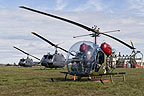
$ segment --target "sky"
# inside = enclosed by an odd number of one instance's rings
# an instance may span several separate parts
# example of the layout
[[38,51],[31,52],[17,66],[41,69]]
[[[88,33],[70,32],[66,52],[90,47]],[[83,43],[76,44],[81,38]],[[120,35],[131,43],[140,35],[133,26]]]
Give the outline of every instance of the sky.
[[[57,44],[62,43],[58,45],[68,50],[73,44],[79,41],[85,41],[83,40],[93,41],[94,39],[90,37],[86,37],[78,38],[74,39],[73,36],[87,34],[91,33],[90,32],[71,24],[58,20],[49,17],[43,16],[43,15],[19,8],[18,6],[22,5],[28,7],[39,10],[73,20],[77,22],[85,25],[91,27],[95,25],[99,27],[101,32],[113,30],[117,30],[118,29],[122,31],[118,32],[110,33],[109,34],[118,38],[129,44],[131,39],[132,40],[136,49],[144,53],[144,40],[143,38],[144,34],[143,29],[144,31],[144,0],[0,0],[0,62],[5,64],[10,63],[18,63],[20,58],[26,58],[26,55],[20,52],[13,48],[13,46],[20,48],[29,53],[39,58],[43,58],[41,57],[48,52],[54,53],[55,48],[52,47],[48,44],[30,33],[35,32],[43,36],[54,43]],[[131,54],[132,50],[116,41],[109,38],[101,35],[97,40],[99,46],[102,42],[106,42],[111,45],[112,48],[116,49],[117,54],[119,51],[123,54]],[[67,55],[63,51],[59,50],[59,52],[64,54],[65,56]]]

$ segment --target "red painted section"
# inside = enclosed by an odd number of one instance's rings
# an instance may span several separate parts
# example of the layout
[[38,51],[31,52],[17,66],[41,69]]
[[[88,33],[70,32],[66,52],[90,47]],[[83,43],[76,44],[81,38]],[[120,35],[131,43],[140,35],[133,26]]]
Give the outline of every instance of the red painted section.
[[106,53],[104,54],[111,55],[112,53],[112,49],[110,45],[104,42],[105,43],[102,43],[100,48]]
[[125,64],[123,64],[123,68],[127,68],[127,65]]
[[138,63],[134,64],[135,68],[143,68],[143,61],[141,65],[141,62],[136,62]]
[[88,45],[84,43],[80,45],[80,51],[84,51],[88,50]]

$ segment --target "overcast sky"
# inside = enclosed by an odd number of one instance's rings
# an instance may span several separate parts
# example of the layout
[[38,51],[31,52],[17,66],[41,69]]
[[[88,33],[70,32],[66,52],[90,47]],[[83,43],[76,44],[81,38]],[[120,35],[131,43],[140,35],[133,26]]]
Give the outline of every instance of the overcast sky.
[[[144,0],[0,0],[0,63],[18,63],[20,58],[25,58],[26,56],[12,47],[12,46],[16,46],[24,50],[29,53],[38,57],[38,58],[42,58],[42,56],[48,52],[54,53],[54,48],[45,42],[31,34],[33,31],[43,36],[52,41],[56,44],[61,43],[60,46],[68,50],[72,45],[78,41],[84,40],[88,40],[93,41],[94,39],[90,37],[85,37],[74,39],[71,37],[78,35],[89,34],[90,32],[71,24],[58,20],[49,17],[43,16],[43,15],[18,8],[18,6],[22,5],[49,13],[50,13],[70,19],[85,25],[89,27],[96,25],[99,27],[101,32],[112,30],[120,29],[120,32],[112,33],[108,33],[111,35],[117,37],[122,40],[130,44],[130,40],[134,41],[133,42],[135,47],[143,53],[144,51]],[[98,37],[98,45],[105,41],[111,45],[115,49],[117,53],[120,52],[124,54],[130,54],[132,50],[116,41],[104,36]],[[63,53],[61,50],[58,51]]]

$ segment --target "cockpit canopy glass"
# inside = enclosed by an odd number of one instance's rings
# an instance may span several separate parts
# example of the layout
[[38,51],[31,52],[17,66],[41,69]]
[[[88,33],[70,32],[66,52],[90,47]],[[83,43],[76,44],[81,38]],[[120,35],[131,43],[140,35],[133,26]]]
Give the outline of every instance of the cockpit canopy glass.
[[[72,73],[73,74],[83,74],[90,73],[92,70],[92,65],[93,65],[95,61],[95,57],[97,49],[99,49],[98,45],[94,44],[93,42],[87,41],[80,41],[78,42],[73,45],[72,46],[70,49],[66,59],[67,67],[68,67],[68,71]],[[72,54],[74,55],[71,55]]]

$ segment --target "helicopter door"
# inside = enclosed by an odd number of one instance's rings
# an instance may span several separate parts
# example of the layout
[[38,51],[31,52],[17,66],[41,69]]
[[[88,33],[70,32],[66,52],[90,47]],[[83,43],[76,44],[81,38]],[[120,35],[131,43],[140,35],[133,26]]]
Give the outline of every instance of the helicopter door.
[[104,53],[100,51],[99,51],[96,56],[96,63],[95,68],[95,72],[99,72],[98,71],[103,63],[104,63]]

